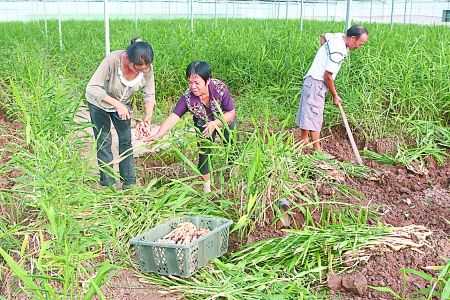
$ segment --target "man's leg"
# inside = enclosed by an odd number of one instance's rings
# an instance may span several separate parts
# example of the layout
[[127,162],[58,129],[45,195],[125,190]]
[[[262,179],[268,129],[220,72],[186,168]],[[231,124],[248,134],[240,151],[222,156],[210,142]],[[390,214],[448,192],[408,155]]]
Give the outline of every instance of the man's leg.
[[309,132],[310,132],[309,130],[301,129],[300,130],[300,136],[301,142],[303,145],[307,145],[309,142]]
[[311,136],[314,150],[319,151],[321,151],[320,138],[320,131],[311,131]]

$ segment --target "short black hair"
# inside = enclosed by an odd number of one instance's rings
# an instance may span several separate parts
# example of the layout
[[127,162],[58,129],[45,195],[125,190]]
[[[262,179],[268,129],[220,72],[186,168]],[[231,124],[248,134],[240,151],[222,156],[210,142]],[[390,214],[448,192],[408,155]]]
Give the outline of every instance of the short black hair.
[[129,61],[134,64],[139,65],[148,65],[152,63],[153,62],[154,52],[152,46],[147,42],[139,38],[133,38],[130,43],[130,44],[126,50]]
[[195,74],[201,77],[205,82],[206,83],[211,77],[211,68],[209,64],[207,62],[203,61],[193,61],[187,66],[186,71],[186,77],[188,80],[190,76]]
[[364,27],[360,25],[352,25],[346,32],[346,36],[349,37],[358,37],[358,39],[361,35],[366,34],[368,35],[368,30]]

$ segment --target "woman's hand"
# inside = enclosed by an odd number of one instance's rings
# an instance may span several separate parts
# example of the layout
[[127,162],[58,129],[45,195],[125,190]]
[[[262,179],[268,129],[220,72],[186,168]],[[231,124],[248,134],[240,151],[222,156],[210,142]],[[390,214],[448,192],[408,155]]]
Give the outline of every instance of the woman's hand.
[[160,126],[155,126],[149,127],[147,128],[146,135],[141,137],[144,142],[148,142],[150,143],[156,140],[159,140],[162,136],[159,129],[160,129]]
[[146,121],[140,121],[136,126],[136,138],[139,139],[144,139],[148,138],[151,134],[151,126],[150,122]]
[[147,142],[151,143],[160,139],[161,139],[162,136],[160,132],[159,133],[159,128],[155,129],[157,130],[152,130],[152,131],[148,137],[144,139]]
[[131,114],[127,106],[122,103],[118,102],[117,103],[115,107],[117,111],[118,115],[121,120],[127,120],[131,118]]
[[211,137],[214,131],[218,129],[219,129],[218,120],[213,120],[215,121],[210,121],[207,123],[203,132],[203,135],[206,137]]

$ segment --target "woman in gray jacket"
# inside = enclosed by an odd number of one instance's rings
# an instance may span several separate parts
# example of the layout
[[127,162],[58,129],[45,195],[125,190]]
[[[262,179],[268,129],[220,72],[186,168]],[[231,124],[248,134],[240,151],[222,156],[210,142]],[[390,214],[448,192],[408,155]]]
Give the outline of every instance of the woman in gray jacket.
[[120,177],[124,189],[136,183],[136,177],[132,150],[131,129],[131,118],[130,99],[135,92],[143,89],[145,114],[142,122],[138,126],[148,126],[151,121],[155,104],[155,89],[153,69],[153,49],[147,42],[134,38],[127,49],[113,52],[104,59],[91,78],[86,89],[86,95],[95,137],[97,141],[97,157],[100,170],[100,185],[105,186],[111,186],[115,184],[115,179],[111,175],[113,155],[111,149],[112,140],[110,131],[111,121],[117,132],[119,140],[119,154],[123,156],[119,164]]

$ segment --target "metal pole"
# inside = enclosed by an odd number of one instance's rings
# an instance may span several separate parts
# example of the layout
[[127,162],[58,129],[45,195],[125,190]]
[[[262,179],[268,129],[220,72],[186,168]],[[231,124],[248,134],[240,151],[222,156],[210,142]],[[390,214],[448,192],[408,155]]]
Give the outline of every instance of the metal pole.
[[326,21],[330,20],[329,19],[329,0],[326,0]]
[[62,52],[63,48],[63,44],[62,29],[62,18],[60,4],[58,4],[58,23],[59,41],[60,49]]
[[135,30],[135,34],[137,34],[138,30],[137,32],[138,26],[137,10],[137,0],[135,0],[134,3],[134,16]]
[[289,0],[286,0],[285,11],[285,19],[287,22],[288,18],[288,10]]
[[235,13],[235,1],[232,1],[232,14],[234,20],[236,18]]
[[373,22],[372,21],[373,6],[373,0],[371,0],[370,5],[370,10],[369,23]]
[[217,25],[217,0],[214,0],[214,15],[215,25]]
[[346,17],[346,23],[345,27],[346,26],[344,31],[348,29],[349,27],[350,29],[351,23],[351,8],[352,2],[351,0],[347,0]]
[[334,7],[334,13],[333,22],[337,21],[336,20],[337,14],[338,3],[336,0]]
[[104,0],[104,26],[105,50],[105,56],[109,55],[110,53],[110,34],[109,21],[108,0]]
[[47,18],[46,1],[44,0],[43,3],[44,22],[44,30],[46,39],[48,39],[48,29]]
[[36,11],[34,8],[34,4],[32,1],[31,8],[32,12],[31,13],[31,20],[33,24],[36,22],[36,18],[34,13],[32,13]]
[[193,0],[190,0],[190,18],[191,28],[191,32],[195,31],[194,30],[194,24],[193,9]]
[[[410,5],[409,18],[409,23],[413,22],[412,21],[412,15],[413,1],[410,1]],[[449,3],[450,5],[450,2]]]
[[166,3],[168,3],[168,13],[170,19],[171,17],[171,1],[170,0]]
[[280,14],[280,0],[278,0],[276,5],[277,19],[278,21]]
[[406,21],[407,7],[408,2],[409,1],[405,0],[404,7],[404,11],[403,22],[405,25]]
[[392,30],[393,27],[393,22],[394,6],[394,0],[391,0],[391,9],[390,20],[390,24]]
[[300,30],[303,31],[303,14],[304,0],[301,0],[300,15]]

